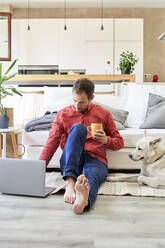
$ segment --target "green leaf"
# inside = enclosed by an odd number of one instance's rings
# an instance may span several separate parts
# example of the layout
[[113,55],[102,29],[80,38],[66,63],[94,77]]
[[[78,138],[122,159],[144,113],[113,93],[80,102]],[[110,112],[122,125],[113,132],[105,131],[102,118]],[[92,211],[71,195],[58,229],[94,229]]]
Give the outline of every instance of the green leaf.
[[120,54],[120,62],[117,68],[117,70],[122,70],[120,71],[125,72],[130,71],[132,73],[134,71],[135,67],[135,65],[138,61],[139,60],[138,57],[131,52],[127,50],[125,53],[125,51]]
[[6,108],[2,108],[1,110],[1,114],[2,116],[6,116],[7,114],[7,109]]
[[18,59],[15,59],[11,65],[5,73],[6,74],[2,75],[2,63],[0,63],[0,114],[4,116],[6,115],[6,108],[3,106],[2,101],[2,100],[8,96],[14,96],[12,95],[16,94],[20,96],[22,96],[22,94],[15,88],[11,86],[4,87],[3,84],[3,82],[5,82],[12,78],[17,74],[15,73],[8,76],[6,76],[10,71],[16,63]]
[[16,88],[12,87],[13,88],[10,88],[12,92],[19,95],[19,96],[23,96],[22,95],[19,91],[18,92]]
[[15,59],[7,70],[4,75],[7,75],[16,63],[18,59]]
[[5,75],[2,79],[2,82],[7,81],[15,76],[17,73],[15,73],[7,77]]
[[7,110],[0,102],[0,112],[1,116],[6,116],[7,114]]
[[1,94],[0,92],[1,98],[4,98],[8,96],[12,96],[13,94],[13,93],[8,91],[8,89],[1,89]]

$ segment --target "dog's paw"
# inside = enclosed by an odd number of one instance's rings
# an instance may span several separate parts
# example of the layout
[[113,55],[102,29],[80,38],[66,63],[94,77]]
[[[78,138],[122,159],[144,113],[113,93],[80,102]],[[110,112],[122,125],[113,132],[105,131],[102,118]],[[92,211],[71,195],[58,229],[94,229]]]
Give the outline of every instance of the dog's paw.
[[138,184],[139,186],[144,185],[143,178],[143,176],[139,176],[138,179]]

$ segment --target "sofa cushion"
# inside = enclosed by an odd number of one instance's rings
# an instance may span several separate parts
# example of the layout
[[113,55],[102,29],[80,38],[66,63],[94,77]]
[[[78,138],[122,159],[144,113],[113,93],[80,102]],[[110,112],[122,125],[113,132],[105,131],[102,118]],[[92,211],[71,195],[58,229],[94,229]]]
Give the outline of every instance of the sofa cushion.
[[43,105],[40,110],[40,116],[42,116],[48,111],[53,112],[57,111],[57,112],[64,108],[65,107],[73,104],[73,101],[71,96],[67,96],[69,97],[65,97],[59,100],[56,100],[50,104],[51,103]]
[[116,125],[116,128],[119,130],[125,129],[125,126],[124,125],[126,121],[128,115],[128,111],[123,110],[114,108],[110,106],[102,104],[103,103],[95,102],[94,100],[94,103],[99,105],[104,108],[108,110],[112,115]]
[[24,145],[33,146],[44,146],[47,140],[49,133],[49,131],[37,131],[29,132],[23,131],[22,136],[22,142]]
[[[143,129],[127,128],[125,130],[121,130],[119,131],[122,137],[123,137],[124,143],[124,147],[131,148],[131,147],[134,148],[139,140],[144,136],[144,131]],[[147,134],[152,136],[156,138],[161,137],[163,142],[165,143],[165,129],[147,129]]]
[[140,127],[141,128],[149,128],[147,129],[156,128],[165,128],[165,118],[162,117],[165,116],[165,98],[161,96],[150,93],[149,97],[147,113],[146,112],[146,117],[144,121]]
[[[40,131],[28,132],[28,133],[24,131],[22,134],[22,141],[24,145],[29,146],[44,146],[46,142],[48,137],[49,131]],[[143,129],[127,128],[125,130],[121,130],[119,131],[124,140],[124,147],[128,148],[132,148],[136,146],[138,140],[144,136],[144,131]],[[165,129],[148,129],[147,131],[148,135],[152,135],[154,137],[161,137],[164,143],[165,143]]]
[[[140,162],[134,162],[130,159],[129,159],[128,155],[136,145],[137,141],[143,137],[144,135],[144,129],[126,128],[125,130],[121,130],[119,131],[122,136],[124,140],[124,148],[118,151],[112,151],[108,149],[107,150],[108,167],[110,168],[117,169],[139,169],[140,167]],[[42,151],[48,137],[49,131],[35,131],[33,132],[23,132],[23,142],[22,142],[26,147],[26,152],[24,156],[24,158],[29,159],[38,159]],[[164,143],[165,143],[165,129],[148,129],[147,131],[148,135],[152,135],[154,137],[161,137]],[[59,160],[62,152],[60,148],[59,147],[51,160],[49,164],[49,167],[54,167],[58,168],[59,166]]]
[[141,161],[132,161],[129,157],[129,155],[132,150],[132,148],[122,148],[124,149],[119,149],[121,150],[114,151],[107,149],[106,152],[108,163],[108,168],[111,169],[129,169],[133,170],[136,169],[140,169],[141,167]]
[[118,109],[122,109],[124,110],[127,100],[127,97],[123,97],[115,96],[108,94],[95,94],[94,101],[95,103],[95,101],[105,105],[108,106]]
[[[63,108],[72,104],[73,104],[72,93],[72,87],[51,87],[45,86],[44,89],[44,97],[43,104],[41,107],[39,115],[40,116],[44,115],[46,111],[51,111],[49,112],[57,111],[61,110]],[[109,94],[96,94],[94,99],[99,103],[103,103],[108,106],[114,107],[118,109],[124,109],[127,99],[128,98],[124,97],[113,96]],[[110,91],[109,86],[110,85],[96,85],[95,88],[96,91],[103,92]]]
[[162,96],[165,96],[165,89],[164,85],[158,84],[154,84],[154,83],[146,85],[147,84],[134,84],[130,83],[128,86],[128,99],[125,108],[125,110],[129,112],[127,120],[128,127],[132,127],[137,128],[142,124],[145,118],[148,104],[149,94],[149,93],[158,94]]
[[[108,166],[109,169],[139,169],[141,165],[141,162],[133,162],[130,158],[129,160],[128,154],[131,152],[132,148],[126,148],[116,151],[107,150],[107,154]],[[26,159],[38,159],[43,149],[43,147],[39,146],[29,146],[27,147],[26,148],[26,153],[23,158]],[[49,168],[55,167],[56,168],[60,168],[60,164],[59,160],[61,156],[62,152],[62,151],[59,147],[56,152],[50,161],[48,167]]]
[[[27,159],[38,160],[41,153],[43,149],[43,146],[27,146],[26,148],[26,152],[23,157],[23,159]],[[53,168],[51,167],[60,168],[60,164],[59,160],[61,156],[62,152],[61,148],[59,147],[56,152],[53,156],[49,163],[48,168]]]
[[[45,86],[44,89],[44,107],[53,107],[58,108],[58,102],[62,102],[63,99],[70,97],[71,101],[72,99],[72,87],[51,87]],[[60,109],[54,109],[57,111]]]

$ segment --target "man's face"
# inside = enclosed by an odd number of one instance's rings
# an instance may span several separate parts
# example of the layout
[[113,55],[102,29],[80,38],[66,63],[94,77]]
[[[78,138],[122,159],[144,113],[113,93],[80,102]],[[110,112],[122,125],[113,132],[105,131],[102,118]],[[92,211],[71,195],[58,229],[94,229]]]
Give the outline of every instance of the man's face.
[[85,93],[85,92],[80,93],[82,94],[78,94],[74,92],[73,91],[73,96],[74,106],[77,112],[85,113],[84,112],[88,109],[88,107],[94,96],[92,96],[89,100],[86,94]]

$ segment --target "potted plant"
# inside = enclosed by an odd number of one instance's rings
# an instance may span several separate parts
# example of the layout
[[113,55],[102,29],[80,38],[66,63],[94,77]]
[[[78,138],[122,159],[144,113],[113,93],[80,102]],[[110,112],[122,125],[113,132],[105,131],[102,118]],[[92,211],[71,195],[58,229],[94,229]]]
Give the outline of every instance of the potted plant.
[[7,115],[7,108],[3,105],[2,100],[8,96],[13,96],[13,94],[16,94],[22,96],[22,95],[17,89],[12,86],[6,86],[3,84],[9,80],[9,79],[13,78],[16,74],[16,73],[9,75],[8,75],[11,69],[13,68],[17,61],[17,59],[15,59],[7,70],[4,74],[3,76],[2,73],[2,63],[0,63],[0,128],[8,128],[9,122],[9,117]]
[[120,55],[120,62],[117,68],[117,70],[121,70],[121,73],[124,74],[128,74],[132,73],[135,69],[135,64],[138,62],[139,58],[131,52],[129,51],[125,51],[127,52],[122,52]]

